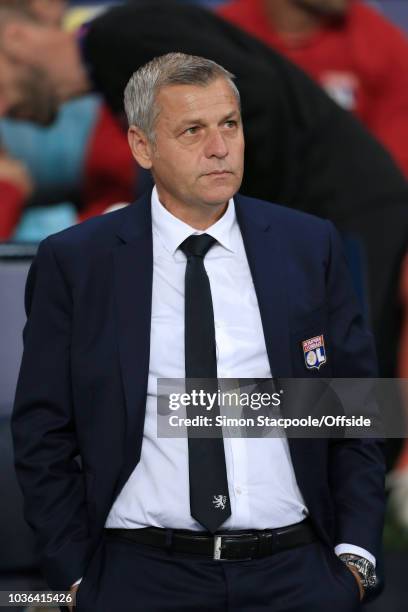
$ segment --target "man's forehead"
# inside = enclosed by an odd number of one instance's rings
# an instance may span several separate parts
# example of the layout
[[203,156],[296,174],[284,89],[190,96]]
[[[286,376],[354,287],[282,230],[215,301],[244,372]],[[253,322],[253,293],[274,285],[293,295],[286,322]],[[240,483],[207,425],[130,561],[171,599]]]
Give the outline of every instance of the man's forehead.
[[238,110],[238,101],[227,81],[220,79],[207,85],[170,85],[162,88],[157,96],[157,100],[162,112],[168,115],[179,115],[191,112],[192,113],[199,111],[209,113],[218,109],[218,108],[231,107],[231,111]]

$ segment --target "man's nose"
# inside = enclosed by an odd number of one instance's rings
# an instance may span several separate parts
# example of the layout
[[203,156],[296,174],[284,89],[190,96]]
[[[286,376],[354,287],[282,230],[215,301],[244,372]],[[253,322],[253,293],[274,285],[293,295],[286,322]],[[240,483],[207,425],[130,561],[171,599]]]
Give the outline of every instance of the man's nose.
[[211,157],[214,156],[220,158],[224,158],[228,153],[228,147],[226,141],[224,137],[219,130],[213,130],[208,136],[206,144],[206,148],[205,152],[207,157]]

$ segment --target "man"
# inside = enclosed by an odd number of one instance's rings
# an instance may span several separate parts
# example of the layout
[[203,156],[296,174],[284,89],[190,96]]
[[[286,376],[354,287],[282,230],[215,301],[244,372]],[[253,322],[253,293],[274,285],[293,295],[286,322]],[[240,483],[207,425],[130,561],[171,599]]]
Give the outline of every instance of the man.
[[348,113],[339,108],[309,79],[281,56],[212,13],[197,7],[150,0],[133,5],[115,8],[94,20],[83,31],[80,41],[71,34],[30,22],[19,12],[0,10],[0,114],[30,117],[41,122],[50,122],[61,102],[94,89],[100,91],[117,116],[123,112],[123,90],[133,71],[154,57],[175,50],[206,56],[221,64],[236,75],[243,102],[243,114],[246,136],[246,158],[242,192],[329,218],[342,230],[357,236],[363,255],[358,257],[363,276],[367,264],[369,304],[382,376],[394,376],[399,328],[398,270],[407,242],[407,183],[385,152]]
[[391,153],[404,172],[408,176],[408,155],[406,145],[408,134],[408,43],[405,34],[383,17],[376,11],[359,0],[234,0],[222,6],[219,11],[224,17],[279,51],[300,67],[314,79],[345,109],[354,112]]
[[[375,440],[256,438],[165,438],[157,435],[157,378],[367,377],[376,372],[371,336],[364,328],[349,281],[338,238],[330,222],[237,194],[243,176],[244,140],[238,91],[229,72],[212,61],[175,52],[152,60],[133,75],[125,90],[129,145],[137,162],[152,172],[155,188],[132,206],[59,233],[42,242],[27,281],[25,345],[12,422],[17,471],[24,494],[26,518],[37,532],[45,575],[51,587],[77,590],[78,610],[237,610],[355,610],[363,596],[372,597],[375,589],[374,567],[379,556],[384,506],[382,449]],[[327,358],[321,369],[308,369],[301,343],[318,335],[324,339]],[[213,550],[217,541],[221,546],[220,557]],[[81,470],[74,457],[81,455]]]

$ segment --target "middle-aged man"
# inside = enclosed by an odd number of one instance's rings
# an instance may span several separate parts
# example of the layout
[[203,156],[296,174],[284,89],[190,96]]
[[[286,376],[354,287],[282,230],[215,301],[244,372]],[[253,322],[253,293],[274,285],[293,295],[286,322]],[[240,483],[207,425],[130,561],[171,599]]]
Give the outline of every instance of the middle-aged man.
[[[101,612],[116,609],[156,612],[201,610],[346,612],[360,609],[361,599],[375,596],[384,507],[384,467],[381,443],[373,439],[241,438],[167,438],[156,434],[158,378],[371,377],[377,373],[371,335],[364,327],[335,230],[329,221],[237,194],[243,177],[244,141],[239,95],[230,73],[216,63],[200,57],[174,53],[153,59],[133,74],[124,92],[131,151],[141,166],[152,172],[155,188],[130,207],[89,221],[43,240],[30,271],[26,291],[27,323],[24,332],[24,351],[12,420],[16,467],[25,500],[25,517],[37,534],[44,574],[51,588],[77,590],[77,609]],[[301,343],[319,336],[324,344],[325,360],[321,368],[309,368]]]
[[398,298],[398,269],[407,244],[407,182],[383,149],[348,112],[342,110],[311,80],[283,57],[218,16],[201,8],[169,1],[148,0],[111,9],[91,22],[79,37],[28,18],[22,11],[2,9],[0,4],[0,113],[47,122],[53,119],[61,102],[94,89],[100,92],[116,115],[123,113],[123,90],[134,71],[152,58],[175,50],[208,57],[235,74],[242,99],[246,146],[245,171],[241,191],[245,194],[276,202],[330,219],[342,230],[357,236],[366,255],[357,258],[363,275],[367,264],[367,284],[372,322],[382,376],[394,376],[400,317]]

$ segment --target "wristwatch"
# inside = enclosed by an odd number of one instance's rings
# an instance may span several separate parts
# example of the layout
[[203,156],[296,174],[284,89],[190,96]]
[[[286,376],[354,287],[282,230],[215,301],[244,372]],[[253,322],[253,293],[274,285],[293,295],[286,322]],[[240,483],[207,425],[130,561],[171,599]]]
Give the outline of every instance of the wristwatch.
[[361,580],[361,582],[365,592],[366,593],[372,590],[376,587],[378,583],[378,579],[376,575],[375,568],[374,564],[365,558],[357,555],[346,553],[344,553],[338,556],[345,564],[354,567],[357,571]]

